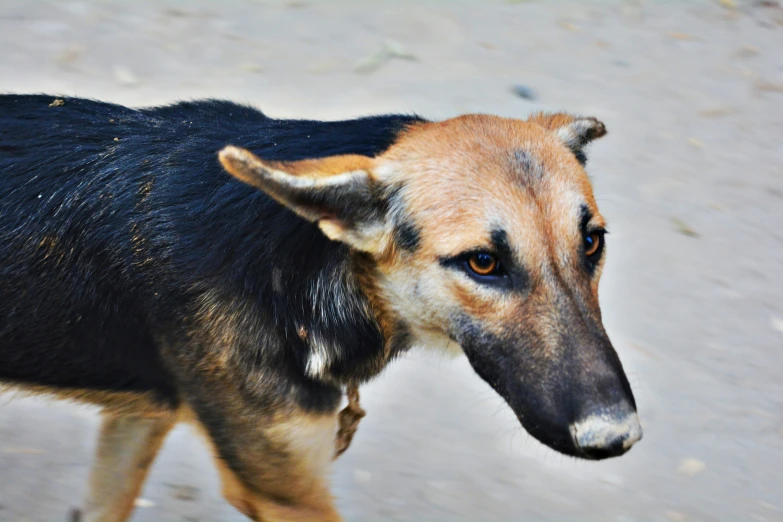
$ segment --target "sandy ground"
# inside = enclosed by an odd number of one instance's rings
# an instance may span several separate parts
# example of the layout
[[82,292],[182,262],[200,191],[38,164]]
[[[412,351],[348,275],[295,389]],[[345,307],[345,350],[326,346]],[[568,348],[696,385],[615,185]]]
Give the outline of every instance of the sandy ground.
[[[461,358],[453,362],[414,354],[367,387],[363,397],[368,413],[351,450],[333,467],[334,490],[347,520],[483,520],[600,521],[783,520],[783,178],[783,9],[752,1],[456,2],[176,1],[0,1],[0,91],[43,92],[89,96],[138,106],[208,96],[253,103],[272,115],[334,119],[388,111],[417,112],[432,119],[479,111],[520,118],[539,109],[564,109],[600,117],[611,134],[593,146],[589,167],[610,231],[610,254],[601,292],[606,325],[630,375],[645,428],[645,439],[624,458],[596,464],[557,456],[527,436],[499,400]],[[0,521],[59,521],[81,499],[96,437],[97,414],[86,407],[0,396]],[[173,432],[152,472],[134,522],[243,520],[223,500],[205,448],[186,427]],[[535,101],[513,94],[514,84],[534,90]]]

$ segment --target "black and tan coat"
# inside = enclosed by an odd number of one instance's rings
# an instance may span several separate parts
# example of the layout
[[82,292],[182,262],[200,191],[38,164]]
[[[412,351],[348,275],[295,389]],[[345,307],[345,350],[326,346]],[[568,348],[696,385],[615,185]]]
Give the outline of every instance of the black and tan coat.
[[605,226],[584,168],[584,145],[606,133],[600,121],[561,114],[533,116],[526,121],[473,114],[435,123],[409,116],[380,116],[340,122],[274,120],[251,108],[216,100],[136,110],[82,99],[0,95],[0,380],[9,388],[102,404],[105,416],[90,493],[83,510],[84,520],[119,521],[127,519],[151,462],[170,427],[182,420],[197,424],[213,446],[228,500],[251,519],[269,521],[338,520],[324,476],[332,456],[342,390],[373,378],[394,358],[417,345],[466,354],[475,371],[505,399],[529,433],[558,451],[587,459],[621,455],[642,436],[630,387],[602,325],[597,290],[605,255]]

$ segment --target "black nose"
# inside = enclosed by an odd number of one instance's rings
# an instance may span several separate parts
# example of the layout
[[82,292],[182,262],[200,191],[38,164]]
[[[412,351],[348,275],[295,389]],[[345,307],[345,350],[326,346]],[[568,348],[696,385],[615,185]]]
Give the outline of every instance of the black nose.
[[579,451],[585,458],[598,460],[618,456],[623,454],[642,438],[642,429],[636,413],[622,407],[618,412],[606,412],[590,415],[581,421],[571,425],[571,431],[574,442]]
[[580,446],[579,448],[586,458],[593,460],[599,460],[622,455],[631,447],[624,447],[624,438],[617,438],[617,439],[604,446]]

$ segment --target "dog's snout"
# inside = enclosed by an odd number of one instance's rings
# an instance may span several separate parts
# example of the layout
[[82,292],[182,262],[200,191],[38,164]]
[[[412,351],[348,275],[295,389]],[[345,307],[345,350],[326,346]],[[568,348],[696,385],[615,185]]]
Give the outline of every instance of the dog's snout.
[[598,460],[622,455],[626,452],[637,442],[642,438],[642,430],[637,413],[626,408],[622,408],[615,412],[610,411],[592,414],[571,425],[571,431],[575,445],[585,458]]

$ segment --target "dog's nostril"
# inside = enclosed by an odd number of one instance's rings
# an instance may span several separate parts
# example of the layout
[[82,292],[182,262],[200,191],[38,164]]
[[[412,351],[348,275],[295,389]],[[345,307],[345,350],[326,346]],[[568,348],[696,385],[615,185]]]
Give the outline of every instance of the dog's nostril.
[[623,439],[618,439],[605,446],[600,446],[596,447],[590,446],[580,446],[580,450],[590,459],[599,460],[621,455],[627,451],[624,447]]
[[642,436],[642,430],[635,412],[618,418],[618,416],[605,414],[599,415],[592,415],[581,421],[572,425],[571,430],[575,444],[584,456],[591,459],[603,459],[621,455],[630,449]]

